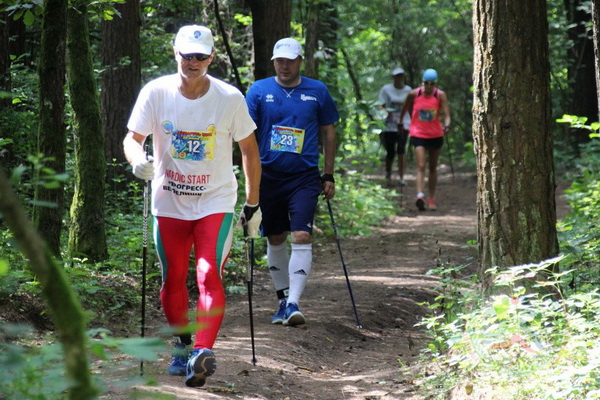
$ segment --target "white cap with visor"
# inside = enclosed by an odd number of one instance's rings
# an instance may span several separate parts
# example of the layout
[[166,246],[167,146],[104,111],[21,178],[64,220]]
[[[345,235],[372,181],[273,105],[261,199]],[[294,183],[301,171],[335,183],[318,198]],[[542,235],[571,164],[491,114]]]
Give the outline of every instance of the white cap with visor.
[[295,59],[303,56],[302,47],[299,42],[292,38],[283,38],[278,41],[275,45],[273,49],[273,55],[271,59],[272,60],[279,58]]

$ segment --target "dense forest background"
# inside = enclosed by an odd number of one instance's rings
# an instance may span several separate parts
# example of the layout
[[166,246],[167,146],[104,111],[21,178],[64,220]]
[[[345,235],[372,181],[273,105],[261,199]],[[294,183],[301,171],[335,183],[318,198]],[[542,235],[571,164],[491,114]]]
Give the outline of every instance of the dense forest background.
[[[42,330],[56,325],[59,336],[77,338],[65,353],[79,360],[67,365],[73,372],[88,361],[75,349],[86,342],[79,332],[87,323],[80,309],[108,309],[114,312],[137,307],[140,293],[127,287],[126,279],[113,288],[105,283],[114,276],[128,277],[139,266],[143,185],[131,175],[120,148],[127,119],[140,87],[153,78],[176,71],[172,50],[173,37],[181,25],[194,23],[208,26],[215,32],[217,55],[209,73],[234,85],[244,92],[255,79],[271,75],[270,52],[275,41],[287,35],[300,39],[305,49],[304,73],[326,82],[342,115],[338,128],[339,221],[345,235],[368,234],[369,228],[393,210],[386,190],[368,184],[363,177],[381,164],[380,133],[383,117],[376,102],[381,85],[391,82],[390,71],[399,65],[406,70],[407,84],[417,88],[424,68],[437,69],[440,88],[447,92],[453,117],[452,130],[441,158],[453,168],[476,169],[483,161],[475,156],[479,122],[472,117],[478,89],[473,74],[481,68],[475,64],[474,10],[479,1],[381,0],[331,1],[327,0],[167,1],[34,1],[4,0],[0,9],[0,153],[2,181],[0,233],[0,297],[31,314],[25,320],[6,318],[10,322],[27,322]],[[558,181],[572,183],[573,216],[559,227],[562,272],[575,265],[580,272],[566,281],[568,290],[583,290],[587,298],[574,308],[586,310],[585,320],[593,320],[597,307],[598,230],[592,225],[600,204],[598,192],[598,101],[594,46],[595,1],[545,0],[547,15],[530,24],[542,23],[548,37],[531,37],[532,50],[547,45],[547,73],[551,124],[541,127],[549,137],[554,165],[541,168]],[[528,89],[545,93],[544,80],[538,80],[518,57],[507,74],[537,86]],[[243,239],[237,238],[231,259],[230,287],[238,287],[244,275],[236,263],[242,255]],[[450,334],[458,310],[446,310],[446,327],[438,319],[425,325],[436,328],[440,344]],[[73,373],[83,382],[72,398],[89,398],[94,393],[84,375]],[[522,37],[530,10],[522,8],[523,17],[514,28],[515,37]],[[1,324],[4,338],[15,337],[12,325]],[[71,290],[77,295],[57,299],[55,290]],[[533,113],[534,105],[517,110],[525,120]],[[535,274],[554,270],[538,258],[530,263],[543,262]],[[46,299],[53,322],[45,314],[40,298]],[[490,18],[488,33],[503,25]],[[449,350],[448,343],[435,347],[435,355]],[[98,326],[114,315],[97,315]],[[28,349],[11,350],[26,360]],[[597,382],[588,391],[598,388],[597,372],[586,377]],[[72,310],[61,323],[59,310]],[[497,38],[511,49],[510,37]],[[14,389],[17,377],[7,378]],[[365,211],[357,221],[355,210]],[[560,289],[563,277],[553,282]],[[597,333],[591,328],[587,340]],[[326,211],[316,218],[326,220]],[[26,260],[37,260],[30,268]],[[111,290],[99,298],[94,294]]]

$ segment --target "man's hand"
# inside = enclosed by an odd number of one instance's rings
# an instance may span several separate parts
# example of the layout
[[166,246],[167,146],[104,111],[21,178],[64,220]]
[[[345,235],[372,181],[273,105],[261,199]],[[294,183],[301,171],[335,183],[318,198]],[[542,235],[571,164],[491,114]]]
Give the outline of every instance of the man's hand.
[[253,206],[246,203],[243,208],[240,214],[240,218],[239,223],[244,229],[247,233],[250,238],[254,238],[258,237],[259,228],[262,220],[262,213],[260,208],[258,204]]
[[138,178],[143,180],[148,181],[152,180],[154,176],[154,167],[153,162],[154,160],[152,156],[148,156],[147,158],[143,158],[136,162],[132,166],[133,170],[133,174]]
[[335,194],[335,182],[334,178],[332,174],[323,174],[321,178],[322,188],[323,193],[326,200],[329,200],[333,198]]

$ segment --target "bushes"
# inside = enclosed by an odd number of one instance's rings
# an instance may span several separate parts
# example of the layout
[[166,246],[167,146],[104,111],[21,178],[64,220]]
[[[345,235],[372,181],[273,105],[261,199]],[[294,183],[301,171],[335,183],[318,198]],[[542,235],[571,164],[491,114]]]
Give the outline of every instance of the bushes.
[[[462,296],[453,296],[453,303],[437,302],[428,306],[435,312],[420,323],[431,335],[432,341],[422,355],[431,374],[417,373],[423,390],[431,394],[431,398],[446,399],[449,392],[453,398],[464,398],[468,395],[482,399],[600,399],[600,328],[597,323],[600,319],[600,294],[598,290],[600,257],[600,230],[597,226],[600,216],[600,141],[592,137],[592,141],[582,148],[583,158],[579,160],[578,173],[572,185],[566,192],[572,210],[558,226],[562,254],[559,258],[532,265],[515,266],[505,271],[496,271],[492,293],[504,293],[485,299],[478,290],[464,290],[465,280],[447,279],[451,268],[439,268],[435,272],[442,277],[445,292],[452,288],[462,289]],[[559,264],[562,272],[547,274],[554,264]],[[524,289],[533,287],[534,291]]]

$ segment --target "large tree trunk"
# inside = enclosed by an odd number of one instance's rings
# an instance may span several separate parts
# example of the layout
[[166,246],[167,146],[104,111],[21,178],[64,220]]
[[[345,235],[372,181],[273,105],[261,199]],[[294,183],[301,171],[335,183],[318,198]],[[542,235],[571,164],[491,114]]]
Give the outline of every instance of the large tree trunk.
[[557,255],[558,247],[556,228],[555,189],[552,151],[553,143],[550,127],[551,113],[550,99],[546,4],[545,0],[474,0],[474,85],[473,128],[477,161],[478,181],[478,230],[480,265],[482,272],[493,266],[504,268],[519,264],[539,262]]
[[[67,0],[46,0],[44,8],[41,43],[38,73],[40,85],[38,147],[38,151],[49,158],[44,164],[58,174],[64,173],[66,156],[66,132],[64,120],[64,113],[65,99],[64,91],[66,67],[65,61],[67,33],[66,26]],[[58,181],[58,187],[49,188],[40,185],[36,186],[34,216],[34,220],[40,233],[55,256],[60,257],[60,248],[64,207],[64,185]],[[53,206],[39,205],[43,203]]]
[[285,37],[289,37],[291,30],[290,26],[291,20],[292,4],[291,0],[247,0],[252,13],[253,23],[254,53],[255,57],[254,76],[256,80],[265,78],[274,75],[274,68],[271,60],[273,47],[278,40]]
[[69,252],[71,256],[84,257],[93,262],[103,260],[108,257],[104,220],[104,190],[105,171],[104,140],[97,91],[94,78],[91,52],[90,51],[86,0],[75,2],[68,12],[68,76],[72,107],[75,112],[75,135],[74,139],[75,159],[75,187],[71,209],[71,224],[69,234]]
[[141,80],[140,39],[140,30],[141,20],[139,0],[128,0],[123,4],[116,4],[115,8],[121,13],[121,17],[116,17],[112,20],[102,21],[102,63],[103,67],[102,80],[102,95],[101,99],[103,124],[105,131],[105,138],[106,160],[111,167],[107,170],[108,180],[125,175],[124,166],[126,162],[122,147],[123,138],[126,132],[126,125],[140,88]]
[[[86,347],[86,318],[80,303],[70,285],[62,266],[56,263],[52,257],[51,253],[26,217],[24,212],[16,196],[10,188],[10,183],[0,167],[0,212],[4,217],[6,225],[14,234],[15,239],[23,253],[29,260],[29,266],[41,284],[43,298],[47,304],[56,329],[57,336],[61,342],[64,353],[66,375],[71,385],[68,395],[69,399],[80,400],[97,398],[99,391],[92,381]],[[46,1],[44,9],[50,3],[57,3],[57,1]]]

